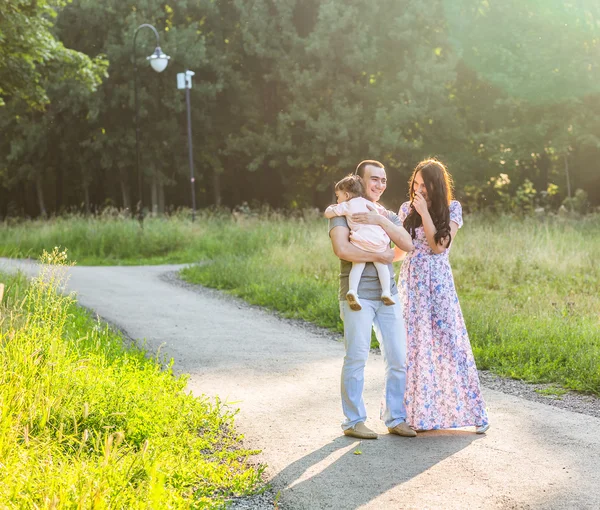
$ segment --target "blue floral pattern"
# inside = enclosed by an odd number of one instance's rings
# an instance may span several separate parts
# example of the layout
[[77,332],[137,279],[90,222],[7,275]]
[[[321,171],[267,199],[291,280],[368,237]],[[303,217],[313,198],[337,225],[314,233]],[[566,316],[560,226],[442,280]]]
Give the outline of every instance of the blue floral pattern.
[[[417,430],[427,430],[486,425],[488,421],[485,403],[481,394],[478,374],[454,283],[448,255],[451,247],[440,254],[433,253],[429,247],[423,227],[416,229],[415,250],[407,255],[401,267],[398,285],[403,302],[404,314],[407,330],[407,386],[405,396],[407,412],[407,423]],[[462,208],[458,200],[450,203],[450,220],[462,227]],[[399,213],[400,218],[403,222],[410,210],[410,205],[408,201],[401,206]]]

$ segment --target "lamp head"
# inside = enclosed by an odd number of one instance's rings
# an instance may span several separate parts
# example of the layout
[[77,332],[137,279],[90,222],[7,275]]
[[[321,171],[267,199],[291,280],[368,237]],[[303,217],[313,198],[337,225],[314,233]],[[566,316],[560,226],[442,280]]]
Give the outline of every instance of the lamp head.
[[157,46],[153,54],[146,59],[149,60],[152,67],[156,72],[160,72],[164,71],[168,64],[170,57],[163,53],[160,47]]

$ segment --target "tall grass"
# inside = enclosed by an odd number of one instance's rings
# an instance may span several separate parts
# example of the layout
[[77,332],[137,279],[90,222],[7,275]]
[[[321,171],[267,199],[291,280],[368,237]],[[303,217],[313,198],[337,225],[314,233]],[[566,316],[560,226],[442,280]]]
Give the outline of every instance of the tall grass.
[[0,255],[11,257],[27,257],[38,258],[44,250],[49,250],[56,246],[66,247],[70,255],[79,265],[147,264],[188,262],[197,260],[196,241],[203,231],[203,224],[200,220],[194,223],[181,217],[165,218],[148,218],[144,221],[142,229],[138,220],[126,217],[94,217],[72,216],[54,218],[47,221],[38,220],[26,221],[0,229]]
[[531,218],[516,221],[509,218],[472,217],[458,238],[452,259],[456,281],[477,359],[482,368],[491,368],[502,374],[534,381],[559,382],[569,388],[600,394],[600,264],[596,261],[600,249],[600,218],[596,216],[577,219],[552,218],[543,220]]
[[[59,267],[49,265],[30,287],[22,277],[1,277],[8,282],[5,304],[0,310],[0,500],[5,508],[221,508],[228,497],[249,494],[260,487],[260,470],[249,465],[247,459],[253,452],[242,449],[233,428],[233,413],[217,401],[194,397],[185,392],[186,378],[173,376],[169,369],[163,370],[159,360],[147,358],[141,350],[125,347],[120,336],[76,306],[72,298],[61,295],[62,276]],[[44,261],[48,263],[64,262],[64,254],[55,253]]]
[[227,226],[204,233],[203,242],[207,249],[206,256],[212,261],[209,267],[200,268],[196,266],[182,270],[183,278],[193,282],[228,291],[254,304],[276,309],[287,317],[304,319],[319,325],[341,331],[337,294],[339,262],[332,254],[325,221],[273,220],[251,220],[241,223],[231,223]]

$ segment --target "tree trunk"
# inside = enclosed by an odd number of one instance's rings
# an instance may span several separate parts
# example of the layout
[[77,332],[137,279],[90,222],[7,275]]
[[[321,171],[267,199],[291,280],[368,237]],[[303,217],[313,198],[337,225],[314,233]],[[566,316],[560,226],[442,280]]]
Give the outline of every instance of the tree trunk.
[[129,188],[129,187],[126,182],[123,178],[122,174],[119,181],[121,192],[123,208],[127,210],[131,211],[130,193]]
[[222,199],[221,192],[220,173],[218,171],[214,171],[213,176],[213,191],[214,203],[217,207],[221,206]]
[[158,213],[158,186],[157,179],[155,175],[153,175],[151,185],[151,202],[152,206],[151,209],[153,217],[156,217]]
[[55,184],[55,193],[56,199],[55,212],[58,213],[63,210],[67,206],[64,202],[64,173],[61,165],[59,163],[55,168],[56,181]]
[[158,183],[158,212],[161,216],[164,215],[165,209],[165,200],[164,185],[162,181]]
[[566,177],[567,189],[568,198],[571,199],[572,196],[571,189],[570,175],[569,171],[568,156],[564,154],[564,164]]
[[35,183],[36,187],[36,191],[40,213],[43,218],[47,218],[47,213],[45,203],[43,190],[42,175],[37,175]]
[[89,188],[89,184],[85,182],[83,184],[84,199],[85,215],[89,217],[90,211],[90,205]]

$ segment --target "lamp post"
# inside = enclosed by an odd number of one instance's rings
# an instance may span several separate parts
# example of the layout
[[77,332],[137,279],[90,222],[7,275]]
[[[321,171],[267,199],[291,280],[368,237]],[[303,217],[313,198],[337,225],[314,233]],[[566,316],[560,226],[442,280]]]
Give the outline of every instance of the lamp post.
[[188,145],[190,176],[191,189],[192,211],[192,223],[195,219],[196,204],[195,193],[195,182],[193,158],[192,130],[191,117],[190,89],[192,88],[192,77],[196,74],[192,71],[186,69],[185,72],[177,74],[177,85],[178,89],[185,89],[186,93],[187,121]]
[[170,57],[163,53],[159,44],[159,35],[155,27],[149,24],[141,24],[135,31],[133,41],[134,88],[135,127],[136,161],[136,168],[138,179],[138,219],[142,224],[143,220],[143,186],[142,173],[140,169],[139,154],[139,106],[138,101],[137,70],[136,41],[138,32],[143,28],[149,28],[154,32],[156,39],[156,48],[152,55],[148,56],[147,59],[155,71],[160,73],[167,67]]

